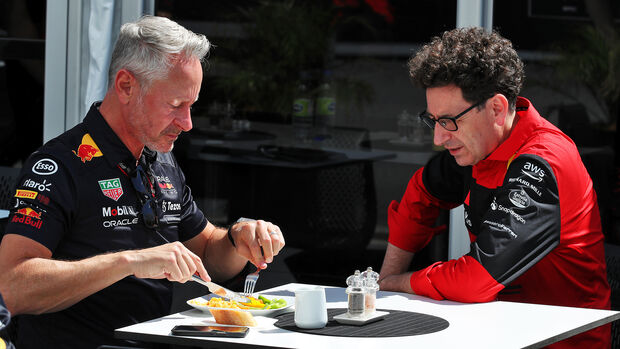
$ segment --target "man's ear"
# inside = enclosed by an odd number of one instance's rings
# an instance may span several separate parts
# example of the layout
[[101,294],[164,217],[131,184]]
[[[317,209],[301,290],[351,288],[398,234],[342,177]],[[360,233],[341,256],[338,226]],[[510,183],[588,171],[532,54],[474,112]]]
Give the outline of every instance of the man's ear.
[[495,122],[498,126],[503,126],[509,113],[509,104],[507,98],[502,94],[498,93],[488,100],[487,105],[492,111]]
[[138,92],[139,86],[138,82],[134,75],[129,71],[125,69],[121,69],[117,72],[114,83],[114,88],[116,93],[119,100],[122,104],[127,104],[131,101],[132,97],[136,96]]

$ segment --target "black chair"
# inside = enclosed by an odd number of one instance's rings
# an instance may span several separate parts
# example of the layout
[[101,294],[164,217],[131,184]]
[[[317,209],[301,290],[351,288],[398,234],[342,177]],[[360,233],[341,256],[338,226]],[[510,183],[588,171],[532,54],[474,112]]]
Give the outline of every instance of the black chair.
[[[227,156],[238,157],[248,161],[197,161],[185,155],[181,147],[175,146],[175,154],[186,175],[188,185],[192,188],[195,197],[227,199],[227,221],[216,223],[223,225],[239,217],[257,217],[275,222],[286,232],[287,246],[303,248],[328,248],[354,250],[362,252],[374,234],[377,217],[377,205],[374,178],[373,164],[371,160],[347,161],[312,167],[294,166],[299,163],[306,164],[323,161],[322,155],[335,159],[339,156],[346,157],[339,149],[368,149],[370,145],[369,131],[361,128],[334,127],[322,141],[323,152],[315,148],[287,147],[268,144],[258,147],[256,152],[248,151],[240,154],[237,149],[218,148]],[[291,163],[291,166],[271,166],[273,160],[283,163]],[[200,149],[188,149],[189,153],[200,152]],[[218,150],[213,147],[207,152],[212,154]],[[213,213],[205,211],[208,217]]]
[[[608,281],[611,289],[611,310],[620,310],[620,245],[605,243],[605,250]],[[620,348],[620,321],[617,320],[612,323],[612,348]]]
[[[6,167],[0,167],[0,209],[6,210],[10,209],[12,204],[12,200],[15,194],[15,190],[17,183],[17,179],[21,169],[20,168]],[[6,226],[7,220],[5,217],[0,220],[0,233],[3,233]],[[2,234],[0,234],[1,239]]]
[[11,206],[11,201],[15,194],[15,189],[17,182],[16,182],[21,169],[22,168],[6,167],[0,167],[0,209],[9,209]]
[[[377,219],[377,206],[373,165],[371,160],[328,165],[310,169],[263,167],[256,166],[252,178],[248,178],[243,167],[231,165],[222,176],[228,178],[231,184],[240,188],[241,197],[252,190],[255,200],[260,198],[260,203],[249,206],[243,199],[231,200],[230,211],[233,217],[242,216],[258,217],[278,223],[283,230],[288,232],[286,237],[288,246],[310,249],[344,249],[352,251],[363,252],[374,233]],[[361,149],[370,147],[369,134],[367,129],[337,127],[330,130],[330,138],[324,139],[322,145],[335,153],[340,149]],[[312,148],[307,151],[317,151]]]

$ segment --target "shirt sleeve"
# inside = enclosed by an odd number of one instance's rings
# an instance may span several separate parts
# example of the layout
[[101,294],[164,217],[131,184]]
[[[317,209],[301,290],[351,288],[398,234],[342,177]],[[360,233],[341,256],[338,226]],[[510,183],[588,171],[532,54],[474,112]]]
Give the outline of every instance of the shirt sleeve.
[[400,248],[412,252],[417,252],[429,243],[435,234],[445,231],[446,225],[435,226],[438,217],[441,209],[451,209],[458,206],[463,202],[466,185],[464,178],[470,168],[464,168],[457,165],[452,156],[446,152],[442,152],[432,158],[426,166],[415,173],[409,182],[405,193],[400,202],[392,201],[388,208],[388,219],[389,233],[388,242]]
[[538,156],[525,154],[518,157],[511,163],[501,186],[497,188],[490,206],[483,216],[480,228],[468,254],[458,259],[434,264],[422,270],[412,273],[411,284],[414,292],[437,299],[448,299],[466,302],[482,302],[494,299],[499,291],[534,265],[559,244],[560,234],[560,208],[557,182],[551,167],[544,159]]
[[19,176],[5,234],[18,234],[34,240],[42,244],[53,252],[64,235],[70,230],[71,220],[75,212],[76,195],[75,186],[70,174],[60,161],[48,155],[36,152],[26,161]]
[[179,227],[179,241],[186,241],[194,237],[204,230],[208,221],[202,211],[197,206],[193,198],[190,187],[186,183],[184,174],[176,163],[182,183],[183,190],[182,191],[182,202],[181,221]]

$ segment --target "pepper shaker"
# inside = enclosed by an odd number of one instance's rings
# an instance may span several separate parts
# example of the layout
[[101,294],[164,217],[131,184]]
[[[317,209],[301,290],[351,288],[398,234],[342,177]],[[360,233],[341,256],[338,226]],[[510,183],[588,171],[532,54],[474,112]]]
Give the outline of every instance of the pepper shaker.
[[363,286],[363,280],[360,271],[356,269],[355,273],[347,278],[346,282],[349,287],[345,290],[348,296],[348,312],[351,317],[359,317],[364,315],[365,311],[365,303],[366,293]]

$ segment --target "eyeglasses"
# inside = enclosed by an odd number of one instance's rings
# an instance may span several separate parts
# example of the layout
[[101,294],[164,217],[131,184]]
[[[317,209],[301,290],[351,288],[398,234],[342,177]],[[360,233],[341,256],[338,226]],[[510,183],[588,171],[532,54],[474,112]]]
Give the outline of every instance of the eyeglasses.
[[145,186],[145,182],[150,183],[149,179],[141,164],[139,164],[130,176],[131,182],[134,188],[139,195],[139,200],[142,206],[141,209],[141,213],[145,226],[148,228],[154,229],[158,228],[159,224],[157,212],[157,203],[152,191]]
[[477,103],[476,103],[464,110],[464,111],[453,117],[443,117],[435,118],[429,113],[425,110],[418,115],[421,120],[428,126],[432,129],[434,129],[437,122],[440,125],[445,129],[449,131],[457,131],[458,127],[456,121],[459,118],[463,116],[467,113],[474,108],[479,106],[487,100],[483,100]]

